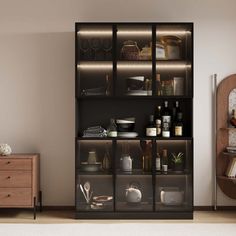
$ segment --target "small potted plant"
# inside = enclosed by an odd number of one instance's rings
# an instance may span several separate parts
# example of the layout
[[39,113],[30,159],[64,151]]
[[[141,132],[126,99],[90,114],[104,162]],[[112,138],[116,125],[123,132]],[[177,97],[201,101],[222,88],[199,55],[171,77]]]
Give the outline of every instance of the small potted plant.
[[184,153],[180,152],[179,153],[175,154],[177,153],[171,153],[172,157],[173,169],[175,171],[183,171],[184,167]]

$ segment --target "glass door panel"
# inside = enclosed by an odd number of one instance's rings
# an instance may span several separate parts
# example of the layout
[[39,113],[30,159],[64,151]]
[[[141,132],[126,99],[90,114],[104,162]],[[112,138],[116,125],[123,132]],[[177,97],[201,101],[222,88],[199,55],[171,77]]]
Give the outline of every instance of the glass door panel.
[[82,23],[77,30],[77,69],[78,71],[77,76],[78,96],[107,96],[112,95],[113,77],[113,32],[112,25],[102,24],[89,24],[83,25]]
[[150,140],[119,140],[117,141],[116,150],[116,174],[129,175],[137,174],[142,175],[151,175],[152,173],[152,141]]
[[114,207],[113,198],[113,176],[109,175],[78,175],[77,178],[76,201],[76,209],[80,211],[113,211]]
[[88,175],[96,174],[100,174],[102,175],[107,174],[111,174],[112,172],[113,159],[112,142],[111,140],[79,140],[77,146],[78,144],[78,153],[79,153],[77,157],[77,170],[78,168],[80,174],[90,174]]
[[118,24],[117,27],[117,82],[116,89],[118,95],[139,96],[148,96],[152,95],[152,30],[152,26],[147,24],[135,25],[137,24]]
[[78,60],[81,61],[111,61],[113,56],[112,49],[113,51],[113,34],[112,25],[100,24],[87,24],[85,25],[81,24],[77,31],[78,43]]
[[[161,169],[162,169],[161,173],[158,172],[157,174],[188,174],[192,173],[192,158],[193,160],[192,151],[192,141],[190,140],[158,140],[157,143],[157,154],[160,156],[161,160]],[[167,172],[163,172],[163,165],[168,165]]]
[[156,95],[161,96],[191,96],[192,94],[192,40],[192,29],[190,25],[182,24],[158,24],[156,28],[156,69]]
[[153,209],[153,197],[152,180],[152,176],[146,175],[129,175],[131,176],[123,175],[118,175],[116,178],[116,211],[152,211]]
[[192,176],[190,175],[160,175],[156,176],[156,195],[155,193],[156,199],[155,198],[156,207],[156,211],[191,211],[192,209]]

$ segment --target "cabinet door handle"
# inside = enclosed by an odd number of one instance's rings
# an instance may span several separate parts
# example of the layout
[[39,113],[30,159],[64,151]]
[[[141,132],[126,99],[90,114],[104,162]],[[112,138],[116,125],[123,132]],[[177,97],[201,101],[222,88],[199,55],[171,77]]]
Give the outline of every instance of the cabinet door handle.
[[7,179],[10,179],[11,177],[12,176],[8,176]]
[[8,194],[7,197],[10,197],[12,195]]

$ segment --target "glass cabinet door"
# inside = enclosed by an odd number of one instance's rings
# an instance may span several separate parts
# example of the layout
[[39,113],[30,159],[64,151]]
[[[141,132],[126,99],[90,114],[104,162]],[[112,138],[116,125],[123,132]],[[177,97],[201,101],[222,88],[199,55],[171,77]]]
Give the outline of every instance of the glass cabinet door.
[[156,211],[185,211],[192,210],[192,200],[193,202],[192,193],[193,180],[192,177],[192,140],[173,140],[169,141],[161,140],[157,142],[157,156],[160,157],[160,163],[161,169],[156,172],[156,190],[155,195]]
[[77,85],[79,89],[79,92],[78,96],[108,96],[112,94],[113,78],[113,32],[112,25],[102,24],[89,24],[84,25],[82,24],[77,30],[77,38],[76,45],[78,53],[77,54],[77,71],[78,69],[77,78]]
[[192,57],[192,30],[189,25],[181,24],[157,24],[156,29],[156,95],[161,96],[192,96],[192,63],[191,65]]
[[148,96],[152,95],[152,26],[149,24],[143,24],[139,25],[133,24],[117,24],[117,48],[116,52],[117,56],[117,79],[116,90],[118,95],[139,96]]
[[153,146],[151,140],[118,140],[116,146],[116,207],[116,211],[153,211],[153,196],[152,173],[152,156]]
[[112,172],[113,161],[112,140],[79,140],[77,143],[78,153],[76,161],[77,178],[76,179],[76,206],[77,210],[82,211],[114,211],[114,180]]
[[80,211],[112,211],[114,210],[113,187],[113,176],[111,175],[78,175],[77,178],[76,201],[76,209]]

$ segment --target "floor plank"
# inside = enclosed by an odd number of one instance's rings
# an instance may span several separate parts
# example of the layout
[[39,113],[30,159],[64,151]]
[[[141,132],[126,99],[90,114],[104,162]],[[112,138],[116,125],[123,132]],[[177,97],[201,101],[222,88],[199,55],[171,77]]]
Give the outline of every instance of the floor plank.
[[33,214],[31,210],[11,209],[0,209],[0,223],[37,223],[41,224],[62,223],[81,223],[92,222],[96,224],[103,223],[133,223],[138,221],[140,223],[154,223],[152,222],[159,223],[236,223],[236,211],[194,211],[194,220],[76,220],[72,217],[74,217],[73,211],[54,210],[52,211],[47,210],[37,214],[37,219],[33,221]]

